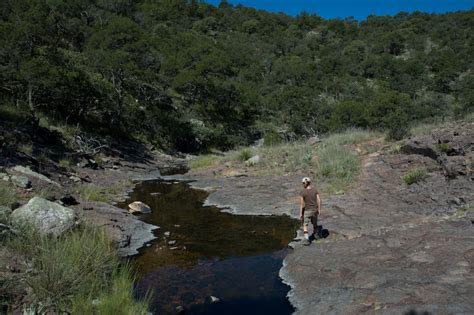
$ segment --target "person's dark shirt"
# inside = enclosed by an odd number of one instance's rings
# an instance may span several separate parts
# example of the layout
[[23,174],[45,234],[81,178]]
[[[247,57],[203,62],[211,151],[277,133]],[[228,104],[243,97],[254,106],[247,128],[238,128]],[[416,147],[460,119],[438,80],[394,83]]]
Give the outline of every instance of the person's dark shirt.
[[305,206],[305,211],[312,210],[312,211],[316,211],[318,207],[317,204],[317,198],[318,190],[315,188],[311,186],[312,187],[308,189],[304,189],[300,192],[300,196],[303,197],[304,202]]

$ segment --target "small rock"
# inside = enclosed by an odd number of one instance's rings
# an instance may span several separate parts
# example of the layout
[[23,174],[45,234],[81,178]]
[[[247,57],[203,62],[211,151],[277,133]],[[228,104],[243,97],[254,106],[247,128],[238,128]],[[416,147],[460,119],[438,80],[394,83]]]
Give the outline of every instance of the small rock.
[[177,314],[184,314],[185,310],[183,306],[177,306],[176,309]]
[[150,195],[155,196],[161,195],[161,193],[159,192],[152,192],[154,193],[150,193]]
[[452,203],[458,206],[461,206],[462,204],[461,200],[458,198],[453,198],[452,201]]
[[136,201],[128,205],[130,209],[129,210],[130,213],[151,213],[151,208],[147,205],[144,203],[140,201]]
[[166,237],[170,237],[171,233],[172,232],[167,231],[165,232],[164,233],[165,238]]
[[179,247],[170,247],[170,250],[175,250],[179,249]]
[[219,303],[220,301],[220,299],[214,296],[210,296],[210,300],[212,304]]
[[72,176],[69,177],[69,179],[70,179],[74,182],[76,183],[81,182],[81,178],[80,178],[77,176],[72,175]]
[[175,240],[170,240],[172,241],[168,241],[168,245],[174,245],[178,242]]
[[17,186],[21,188],[30,188],[31,186],[31,181],[25,176],[16,176],[16,175],[11,177],[12,182]]
[[181,225],[176,224],[173,226],[177,228],[181,227]]

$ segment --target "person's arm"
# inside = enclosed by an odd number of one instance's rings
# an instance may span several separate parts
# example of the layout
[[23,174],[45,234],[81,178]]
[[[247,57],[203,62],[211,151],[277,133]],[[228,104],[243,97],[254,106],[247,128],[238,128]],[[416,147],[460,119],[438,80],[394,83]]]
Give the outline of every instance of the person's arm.
[[305,206],[304,199],[301,195],[300,198],[300,220],[303,216],[303,210]]
[[316,196],[317,198],[317,214],[319,215],[321,212],[321,201],[319,193],[318,192]]

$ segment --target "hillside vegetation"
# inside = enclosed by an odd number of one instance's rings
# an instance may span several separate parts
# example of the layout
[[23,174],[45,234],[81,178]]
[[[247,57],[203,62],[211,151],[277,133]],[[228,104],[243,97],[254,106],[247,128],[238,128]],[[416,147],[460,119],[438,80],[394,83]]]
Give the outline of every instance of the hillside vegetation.
[[225,149],[247,144],[263,136],[270,143],[354,127],[386,130],[392,138],[401,139],[412,121],[459,116],[473,111],[473,11],[444,14],[402,13],[392,17],[371,16],[359,23],[351,18],[326,20],[317,16],[303,13],[295,17],[231,5],[224,1],[217,7],[193,0],[126,0],[114,1],[92,0],[73,1],[67,0],[7,0],[0,3],[0,118],[12,120],[17,119],[63,126],[71,125],[86,131],[146,141],[164,149],[192,152],[214,148]]

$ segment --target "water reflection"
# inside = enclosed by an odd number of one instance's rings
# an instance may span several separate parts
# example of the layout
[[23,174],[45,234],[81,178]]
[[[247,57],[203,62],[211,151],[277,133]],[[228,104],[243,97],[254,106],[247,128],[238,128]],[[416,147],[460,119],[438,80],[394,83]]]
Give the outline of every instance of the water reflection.
[[[202,207],[203,202],[207,195],[205,192],[192,189],[183,183],[165,183],[156,181],[143,183],[137,186],[127,202],[141,200],[153,208],[152,214],[141,215],[143,220],[161,227],[157,232],[158,239],[142,251],[136,259],[139,268],[140,278],[138,285],[140,296],[149,289],[153,290],[153,306],[156,314],[175,314],[177,305],[185,306],[186,314],[290,314],[293,310],[285,298],[289,288],[282,284],[278,277],[278,272],[286,252],[286,246],[293,238],[298,222],[287,217],[238,216],[225,213],[214,207]],[[222,301],[217,304],[210,304],[209,295],[218,296]]]

